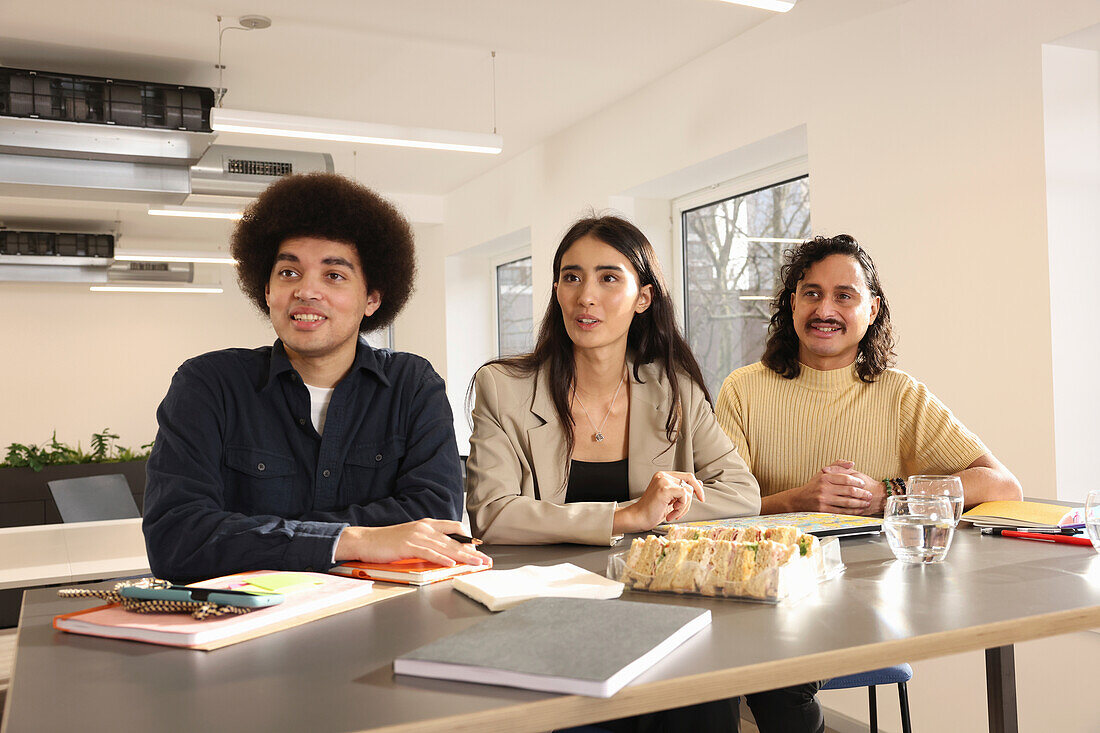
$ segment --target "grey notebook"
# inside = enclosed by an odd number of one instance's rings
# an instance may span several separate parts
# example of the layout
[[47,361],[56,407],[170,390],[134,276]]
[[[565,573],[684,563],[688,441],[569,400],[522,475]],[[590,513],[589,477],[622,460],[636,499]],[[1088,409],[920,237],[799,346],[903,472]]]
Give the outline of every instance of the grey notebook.
[[597,697],[609,697],[711,622],[710,610],[681,606],[639,602],[569,598],[539,598],[525,602],[466,629],[395,659],[395,673]]

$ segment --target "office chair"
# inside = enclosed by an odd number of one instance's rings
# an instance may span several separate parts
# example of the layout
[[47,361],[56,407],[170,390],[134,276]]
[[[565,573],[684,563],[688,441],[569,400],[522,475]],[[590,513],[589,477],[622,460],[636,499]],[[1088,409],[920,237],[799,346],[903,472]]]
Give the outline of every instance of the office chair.
[[911,733],[911,726],[906,684],[912,677],[912,669],[908,663],[877,669],[861,673],[843,676],[828,680],[820,690],[857,688],[866,686],[868,690],[870,726],[871,733],[878,733],[876,685],[898,684],[902,729],[904,733]]
[[67,523],[132,518],[141,517],[125,477],[121,474],[110,474],[49,481],[48,485],[63,522]]

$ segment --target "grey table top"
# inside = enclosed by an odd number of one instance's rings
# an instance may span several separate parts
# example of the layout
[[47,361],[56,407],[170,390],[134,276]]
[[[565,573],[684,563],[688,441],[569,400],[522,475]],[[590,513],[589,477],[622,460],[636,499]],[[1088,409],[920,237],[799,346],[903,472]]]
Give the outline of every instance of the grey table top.
[[[445,583],[300,627],[209,653],[59,633],[50,628],[51,616],[80,609],[82,601],[57,599],[50,589],[26,593],[4,723],[6,732],[71,730],[92,723],[95,730],[111,722],[135,730],[192,730],[213,725],[218,730],[343,731],[378,729],[439,730],[541,730],[682,705],[966,650],[987,648],[1100,626],[1100,556],[1089,547],[1012,540],[959,531],[946,564],[916,567],[894,561],[883,537],[850,538],[841,543],[846,571],[799,602],[788,606],[628,592],[624,600],[704,606],[711,609],[714,623],[611,699],[601,700],[463,683],[394,676],[391,665],[396,656],[483,619],[489,612]],[[498,568],[568,562],[602,573],[608,549],[558,544],[544,547],[488,547]]]

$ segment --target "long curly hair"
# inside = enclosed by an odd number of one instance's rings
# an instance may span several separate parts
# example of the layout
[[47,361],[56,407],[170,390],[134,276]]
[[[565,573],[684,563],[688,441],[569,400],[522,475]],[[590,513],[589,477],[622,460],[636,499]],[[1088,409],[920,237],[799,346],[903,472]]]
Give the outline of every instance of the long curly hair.
[[[670,408],[666,418],[666,436],[671,446],[677,438],[681,417],[680,387],[675,372],[682,372],[698,385],[709,403],[711,398],[699,366],[676,323],[673,304],[657,255],[645,235],[629,221],[615,216],[595,216],[578,220],[565,234],[553,258],[554,282],[558,282],[563,255],[574,243],[586,236],[607,244],[623,255],[638,274],[639,286],[651,285],[651,306],[641,313],[635,314],[628,331],[628,351],[634,358],[633,375],[640,382],[639,370],[642,365],[657,362],[661,365],[670,389]],[[575,379],[573,343],[566,330],[561,305],[552,289],[533,352],[526,354],[492,360],[487,364],[499,364],[514,374],[531,375],[542,369],[548,370],[551,397],[566,438],[567,455],[571,455],[574,447],[574,425],[570,405]],[[466,396],[468,403],[474,386],[472,380]]]
[[231,236],[230,249],[237,262],[237,278],[243,292],[262,313],[269,314],[265,293],[279,248],[284,241],[293,237],[308,236],[346,243],[356,247],[368,289],[380,292],[381,304],[374,314],[362,318],[359,329],[363,333],[383,328],[391,323],[405,305],[413,289],[416,272],[416,259],[412,228],[404,217],[393,205],[371,190],[345,177],[326,172],[301,175],[289,175],[268,187],[245,211]]
[[884,371],[894,363],[894,339],[889,305],[881,285],[875,264],[869,255],[851,235],[841,234],[831,237],[816,237],[787,252],[780,273],[781,286],[771,303],[772,311],[769,328],[769,335],[761,362],[783,378],[792,379],[800,375],[799,341],[793,321],[792,296],[808,270],[816,263],[832,255],[838,254],[850,257],[859,263],[872,296],[880,299],[878,314],[860,342],[856,362],[857,373],[863,382],[872,382]]

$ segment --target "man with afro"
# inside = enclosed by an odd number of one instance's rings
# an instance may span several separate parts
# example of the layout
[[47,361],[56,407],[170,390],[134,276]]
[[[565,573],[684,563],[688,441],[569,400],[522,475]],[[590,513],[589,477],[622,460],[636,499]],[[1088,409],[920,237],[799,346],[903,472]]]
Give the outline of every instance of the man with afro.
[[149,462],[143,526],[151,568],[158,577],[184,581],[255,569],[323,571],[340,562],[352,560],[383,562],[414,556],[443,564],[489,562],[484,555],[446,535],[460,531],[462,480],[450,409],[443,382],[427,361],[415,355],[371,348],[360,335],[387,326],[402,309],[412,290],[416,266],[411,226],[393,206],[368,189],[336,174],[290,175],[269,187],[246,211],[233,234],[231,246],[242,291],[268,316],[278,338],[272,347],[219,350],[190,359],[179,368],[157,413],[159,429]]

